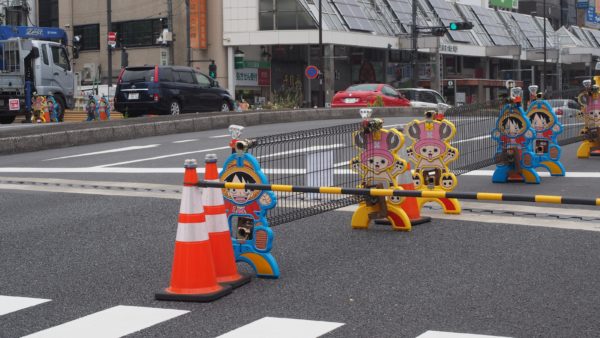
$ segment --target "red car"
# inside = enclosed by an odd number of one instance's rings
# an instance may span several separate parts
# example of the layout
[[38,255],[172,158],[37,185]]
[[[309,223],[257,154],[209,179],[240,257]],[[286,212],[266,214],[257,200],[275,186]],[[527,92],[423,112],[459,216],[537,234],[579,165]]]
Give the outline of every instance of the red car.
[[385,84],[378,84],[369,83],[365,84],[358,84],[350,86],[346,90],[338,92],[334,95],[332,102],[332,108],[355,107],[366,107],[373,104],[379,95],[381,97],[385,107],[406,107],[410,106],[410,101],[405,98],[392,87]]

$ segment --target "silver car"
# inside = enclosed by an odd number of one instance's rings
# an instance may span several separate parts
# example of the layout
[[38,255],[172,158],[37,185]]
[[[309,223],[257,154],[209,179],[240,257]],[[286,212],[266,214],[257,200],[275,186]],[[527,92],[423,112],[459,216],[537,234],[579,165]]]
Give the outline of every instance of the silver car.
[[416,108],[433,109],[439,109],[437,108],[447,109],[451,107],[437,91],[431,89],[421,88],[401,88],[396,90],[405,97],[410,100],[411,106]]

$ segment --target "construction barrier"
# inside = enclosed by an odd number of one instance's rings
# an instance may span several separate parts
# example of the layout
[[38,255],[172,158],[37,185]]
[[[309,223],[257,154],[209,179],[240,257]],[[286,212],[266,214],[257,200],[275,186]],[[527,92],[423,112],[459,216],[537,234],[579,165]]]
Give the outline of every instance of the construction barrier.
[[406,197],[429,198],[449,198],[492,201],[509,201],[542,203],[583,205],[600,206],[600,198],[586,198],[568,197],[549,195],[525,195],[484,192],[456,192],[434,191],[417,191],[373,188],[372,189],[356,188],[328,187],[314,187],[271,184],[249,184],[243,183],[211,182],[202,180],[198,182],[198,187],[207,187],[229,189],[240,189],[270,191],[295,192],[341,195],[374,196],[391,196]]

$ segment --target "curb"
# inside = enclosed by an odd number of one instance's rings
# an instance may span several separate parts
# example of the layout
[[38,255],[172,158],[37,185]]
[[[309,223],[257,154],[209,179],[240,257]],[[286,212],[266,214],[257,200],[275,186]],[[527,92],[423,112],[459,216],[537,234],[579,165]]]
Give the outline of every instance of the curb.
[[[4,130],[0,130],[0,154],[11,154],[115,141],[173,134],[194,132],[228,128],[232,124],[245,126],[304,121],[334,119],[355,119],[359,122],[358,108],[345,109],[304,109],[281,111],[265,111],[238,113],[186,114],[175,117],[171,116],[148,117],[97,122],[83,122],[46,125],[29,128],[19,128]],[[422,117],[423,109],[407,108],[374,108],[373,117],[386,117],[407,116]]]

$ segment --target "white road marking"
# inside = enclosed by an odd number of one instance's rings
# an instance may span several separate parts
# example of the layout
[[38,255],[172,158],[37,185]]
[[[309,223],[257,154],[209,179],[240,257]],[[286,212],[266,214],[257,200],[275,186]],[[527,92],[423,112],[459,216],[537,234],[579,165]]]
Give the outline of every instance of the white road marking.
[[53,158],[44,160],[45,161],[50,161],[55,160],[72,158],[97,155],[112,153],[129,151],[136,150],[158,147],[160,144],[151,144],[153,145],[137,146],[133,146],[121,148],[112,149],[101,151],[87,153],[60,157]]
[[40,304],[51,301],[50,299],[31,298],[27,297],[4,296],[0,295],[0,316],[3,315]]
[[257,157],[257,159],[267,158],[279,156],[283,155],[294,154],[305,153],[314,151],[327,150],[332,149],[341,148],[346,145],[342,144],[331,144],[333,145],[319,146],[315,146],[304,148],[297,149],[265,155]]
[[190,311],[181,310],[165,309],[119,305],[63,324],[34,333],[24,337],[47,338],[84,337],[91,338],[96,337],[100,338],[121,337],[182,315]]
[[218,138],[222,138],[231,137],[231,135],[229,134],[224,135],[226,134],[222,135],[211,136],[208,138],[214,139]]
[[202,153],[219,150],[230,149],[229,145],[224,147],[221,147],[208,149],[204,149],[195,151],[184,152],[180,153],[158,156],[147,158],[133,160],[103,165],[96,167],[101,168],[115,166],[127,164],[136,163],[166,158],[192,154]]
[[[600,172],[571,172],[567,171],[565,177],[570,178],[600,178]],[[495,170],[476,170],[464,174],[461,176],[492,176]],[[551,177],[550,173],[542,171],[538,173],[540,177]]]
[[197,141],[200,139],[185,139],[187,140],[182,140],[171,142],[175,144],[185,143]]
[[218,338],[279,338],[283,337],[290,338],[315,338],[325,334],[336,329],[345,324],[341,323],[320,321],[305,320],[285,318],[265,317],[217,337]]
[[[0,167],[0,173],[37,173],[41,174],[48,173],[106,173],[129,174],[181,174],[185,171],[183,167],[165,167],[159,168],[111,167],[116,164],[107,165],[92,167],[72,167],[68,168],[62,167],[49,167],[45,168],[33,167]],[[262,168],[266,174],[306,174],[306,169],[295,168],[287,169],[276,169]],[[566,178],[600,178],[600,172],[566,172]],[[491,177],[493,174],[493,170],[478,170],[463,174],[460,176],[478,176]],[[333,174],[341,175],[357,174],[350,169],[335,169]],[[550,177],[549,172],[538,172],[541,177]],[[340,167],[348,164],[346,161],[334,164],[335,167]],[[196,169],[198,173],[204,173],[204,168],[200,167]]]
[[460,333],[447,332],[437,331],[428,331],[415,338],[510,338],[508,337],[495,336],[485,335],[472,334]]

